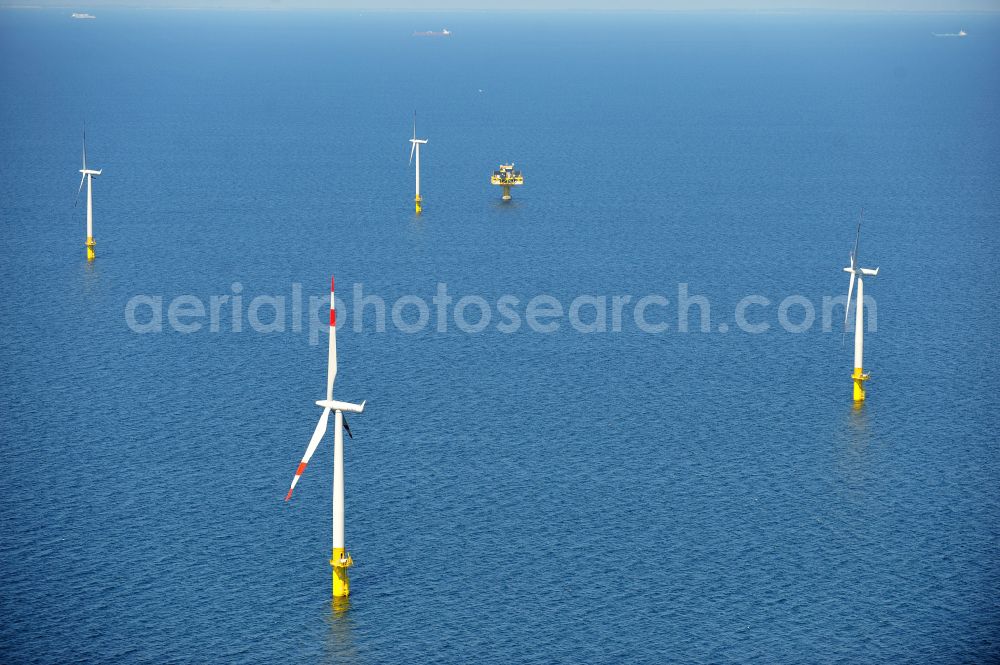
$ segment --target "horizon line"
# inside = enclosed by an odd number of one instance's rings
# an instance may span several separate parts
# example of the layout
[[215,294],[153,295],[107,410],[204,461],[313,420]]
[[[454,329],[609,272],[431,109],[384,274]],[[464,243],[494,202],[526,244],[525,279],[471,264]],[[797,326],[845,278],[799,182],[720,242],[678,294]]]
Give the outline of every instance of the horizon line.
[[523,7],[504,9],[456,8],[407,8],[399,7],[353,8],[316,5],[288,6],[268,6],[264,5],[246,6],[194,4],[182,4],[170,6],[145,6],[122,3],[101,5],[84,9],[77,5],[0,4],[0,10],[27,10],[92,12],[108,10],[114,11],[129,10],[133,11],[256,12],[280,13],[315,12],[371,14],[440,14],[444,13],[457,14],[733,14],[754,15],[849,14],[875,15],[879,14],[910,15],[999,14],[1000,8],[955,9],[927,8],[850,8],[816,7],[756,9],[740,8],[586,8],[535,8]]

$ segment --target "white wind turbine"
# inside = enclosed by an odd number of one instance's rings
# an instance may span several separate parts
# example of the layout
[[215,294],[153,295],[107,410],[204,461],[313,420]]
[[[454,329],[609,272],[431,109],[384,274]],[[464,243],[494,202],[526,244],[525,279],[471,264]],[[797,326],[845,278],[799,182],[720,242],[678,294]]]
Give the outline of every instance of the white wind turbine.
[[87,221],[86,236],[87,260],[92,262],[95,258],[93,233],[92,186],[92,177],[101,175],[102,170],[87,169],[86,136],[84,126],[83,134],[82,167],[80,171],[82,175],[80,184],[74,207],[76,206],[85,181],[86,181],[88,190],[87,197]]
[[873,269],[859,267],[857,259],[861,226],[859,219],[855,244],[850,256],[850,266],[842,269],[850,274],[850,285],[845,310],[844,328],[846,332],[851,306],[851,298],[856,281],[857,291],[855,313],[855,335],[853,383],[853,397],[855,402],[862,402],[865,398],[865,391],[864,382],[870,378],[863,370],[863,344],[864,322],[863,310],[864,304],[864,282],[863,277],[873,277],[878,274],[879,268]]
[[412,164],[414,159],[414,154],[416,155],[415,174],[415,210],[416,214],[422,213],[422,199],[420,193],[420,145],[429,142],[425,139],[417,139],[415,129],[415,113],[414,111],[413,128],[413,137],[410,141],[411,145],[410,163]]
[[345,548],[344,525],[344,494],[343,429],[353,438],[343,412],[362,413],[365,405],[364,400],[360,405],[333,400],[333,387],[337,369],[336,336],[336,314],[334,294],[334,281],[331,277],[329,341],[328,368],[326,399],[316,402],[323,410],[316,428],[294,476],[285,500],[289,500],[297,483],[327,430],[329,416],[332,410],[335,415],[334,467],[332,509],[332,554],[330,563],[333,568],[333,597],[344,597],[349,595],[349,581],[347,569],[353,565],[353,560]]

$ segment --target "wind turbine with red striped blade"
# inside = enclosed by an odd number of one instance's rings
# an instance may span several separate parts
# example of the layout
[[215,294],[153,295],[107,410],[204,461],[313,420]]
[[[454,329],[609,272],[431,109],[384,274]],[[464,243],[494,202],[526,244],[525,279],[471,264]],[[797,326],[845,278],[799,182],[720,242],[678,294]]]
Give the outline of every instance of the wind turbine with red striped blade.
[[336,333],[336,315],[333,278],[331,278],[328,369],[326,399],[315,403],[324,409],[304,455],[296,471],[285,500],[289,500],[296,485],[326,432],[331,411],[335,415],[334,434],[334,461],[332,515],[332,555],[330,561],[333,571],[332,581],[333,597],[347,597],[350,589],[347,569],[353,565],[353,560],[345,548],[344,527],[344,469],[343,454],[344,448],[343,433],[344,429],[352,436],[343,412],[363,413],[365,400],[360,405],[333,400],[333,388],[337,370]]

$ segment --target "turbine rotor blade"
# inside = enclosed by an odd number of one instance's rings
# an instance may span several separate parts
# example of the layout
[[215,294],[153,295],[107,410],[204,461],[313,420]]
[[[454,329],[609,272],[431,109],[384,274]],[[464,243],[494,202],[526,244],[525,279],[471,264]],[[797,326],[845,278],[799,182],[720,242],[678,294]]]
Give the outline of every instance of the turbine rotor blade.
[[851,305],[851,299],[856,278],[856,274],[852,271],[850,277],[850,282],[848,296],[845,308],[844,330],[846,335],[846,333]]
[[77,206],[84,182],[86,178],[86,174],[82,174],[80,185],[78,191],[77,197],[75,199],[74,203],[74,207]]
[[859,245],[861,225],[863,218],[864,209],[862,209],[859,217],[859,221],[857,227],[856,238],[855,242],[854,247],[851,254],[851,266],[852,268],[856,267],[857,263],[857,256]]
[[411,151],[410,155],[409,164],[412,165],[413,160],[414,152],[416,149],[416,144],[415,142],[411,142]]
[[83,131],[82,148],[82,158],[83,170],[87,170],[86,159],[86,143],[85,124]]
[[336,325],[335,277],[331,275],[330,312],[329,343],[328,358],[327,399],[332,401],[333,395],[333,389],[337,371]]
[[330,412],[330,408],[325,408],[321,416],[304,455],[295,473],[289,490],[285,498],[285,502],[289,500],[295,487],[311,458],[315,452],[326,431]]
[[845,312],[844,327],[842,339],[842,346],[846,341],[847,329],[851,304],[851,298],[856,277],[857,261],[857,254],[859,245],[861,225],[863,218],[864,210],[862,207],[859,217],[859,221],[857,227],[855,242],[850,255],[850,266],[851,272],[849,289],[847,301],[845,305]]

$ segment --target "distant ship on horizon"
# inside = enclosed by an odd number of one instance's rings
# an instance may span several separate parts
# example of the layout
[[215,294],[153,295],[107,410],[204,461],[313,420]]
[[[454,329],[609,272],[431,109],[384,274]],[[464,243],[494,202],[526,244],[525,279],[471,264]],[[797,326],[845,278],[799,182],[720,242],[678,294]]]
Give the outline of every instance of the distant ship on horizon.
[[97,17],[88,13],[73,13],[70,18],[79,19],[94,19]]
[[959,37],[959,38],[968,36],[964,29],[960,29],[959,33],[932,33],[932,36],[939,37]]
[[414,31],[413,36],[440,37],[447,37],[452,35],[451,31],[445,28],[439,32],[431,31]]

